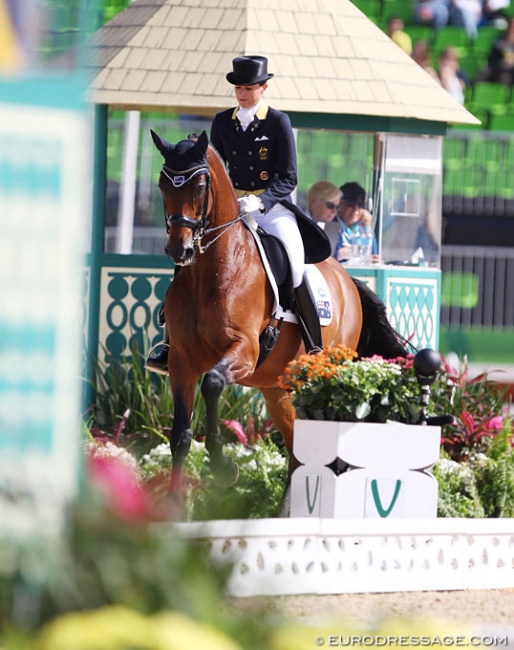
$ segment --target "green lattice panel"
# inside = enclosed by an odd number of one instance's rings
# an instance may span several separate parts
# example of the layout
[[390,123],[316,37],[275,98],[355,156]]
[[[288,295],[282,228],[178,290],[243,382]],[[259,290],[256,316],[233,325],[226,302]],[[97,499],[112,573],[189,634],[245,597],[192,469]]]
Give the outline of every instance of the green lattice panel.
[[99,343],[98,358],[107,362],[113,358],[124,358],[130,362],[133,348],[143,352],[161,340],[164,332],[158,323],[158,315],[172,276],[172,270],[103,267],[102,271],[100,309]]
[[387,302],[389,320],[398,332],[407,339],[417,348],[429,347],[437,350],[438,306],[438,285],[436,279],[413,279],[389,278],[387,282]]

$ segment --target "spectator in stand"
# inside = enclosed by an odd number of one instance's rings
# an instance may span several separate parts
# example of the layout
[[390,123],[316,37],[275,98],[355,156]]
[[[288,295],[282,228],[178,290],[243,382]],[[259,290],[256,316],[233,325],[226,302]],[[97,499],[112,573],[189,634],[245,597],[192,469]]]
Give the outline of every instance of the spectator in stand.
[[431,25],[436,30],[440,29],[448,24],[450,16],[450,0],[415,0],[413,12],[414,20],[419,23]]
[[398,17],[392,17],[388,23],[387,35],[403,50],[410,56],[412,53],[412,42],[411,38],[404,30],[404,23],[402,19]]
[[483,15],[483,0],[415,0],[414,11],[414,20],[419,23],[432,25],[435,31],[447,25],[453,25],[465,27],[470,38],[476,38],[477,26],[481,22]]
[[484,0],[483,5],[483,24],[490,25],[505,29],[507,26],[509,17],[506,12],[510,5],[510,0]]
[[307,196],[308,210],[309,215],[325,232],[329,238],[332,247],[332,251],[334,252],[339,230],[339,223],[336,218],[342,195],[342,191],[335,185],[327,181],[318,181],[309,188]]
[[377,241],[372,229],[372,215],[364,208],[366,197],[366,193],[363,187],[355,182],[349,182],[341,186],[342,198],[338,214],[338,218],[340,225],[339,235],[334,256],[339,262],[344,263],[351,260],[352,239],[356,235],[360,237],[362,236],[371,237],[372,241],[371,252],[371,262],[376,263],[380,262]]
[[464,27],[471,41],[476,38],[478,26],[483,21],[483,0],[452,0],[450,7],[450,14],[448,24],[458,26]]
[[514,17],[511,17],[504,32],[493,44],[488,59],[489,59],[488,68],[483,78],[487,80],[502,83],[511,87],[514,83]]
[[327,223],[333,221],[336,217],[342,195],[341,190],[335,185],[327,181],[320,181],[309,187],[307,198],[309,214],[314,221]]
[[439,57],[439,77],[441,84],[459,103],[464,104],[464,91],[470,80],[466,76],[460,69],[458,56],[454,47],[448,46],[441,53]]
[[431,62],[429,52],[430,54],[429,46],[427,42],[423,40],[419,40],[414,43],[412,54],[411,56],[413,60],[429,74],[435,81],[439,82],[439,77]]

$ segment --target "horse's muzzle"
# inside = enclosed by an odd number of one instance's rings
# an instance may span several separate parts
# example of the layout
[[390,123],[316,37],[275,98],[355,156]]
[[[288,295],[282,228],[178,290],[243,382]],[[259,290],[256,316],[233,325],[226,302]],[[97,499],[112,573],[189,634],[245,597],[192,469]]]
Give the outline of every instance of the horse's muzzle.
[[168,241],[167,245],[165,247],[165,252],[168,257],[173,260],[174,263],[180,265],[186,265],[192,262],[194,255],[194,250],[193,246],[184,246],[178,243]]

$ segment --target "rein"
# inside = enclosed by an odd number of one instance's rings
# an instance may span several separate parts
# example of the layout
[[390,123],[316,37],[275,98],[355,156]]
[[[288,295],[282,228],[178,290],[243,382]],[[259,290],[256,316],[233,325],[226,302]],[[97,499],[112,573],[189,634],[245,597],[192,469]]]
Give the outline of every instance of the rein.
[[[229,222],[210,228],[208,226],[208,207],[209,193],[212,191],[210,169],[207,165],[199,165],[186,171],[177,171],[163,165],[161,172],[172,184],[174,188],[180,188],[192,181],[195,177],[201,174],[205,174],[207,179],[204,202],[200,219],[195,219],[183,214],[168,214],[163,199],[166,230],[168,235],[171,227],[178,226],[190,228],[193,232],[193,245],[201,255],[204,252],[224,234],[230,227],[243,219],[244,215],[241,212],[236,218]],[[223,231],[202,247],[202,239],[206,236],[218,231],[219,229]]]

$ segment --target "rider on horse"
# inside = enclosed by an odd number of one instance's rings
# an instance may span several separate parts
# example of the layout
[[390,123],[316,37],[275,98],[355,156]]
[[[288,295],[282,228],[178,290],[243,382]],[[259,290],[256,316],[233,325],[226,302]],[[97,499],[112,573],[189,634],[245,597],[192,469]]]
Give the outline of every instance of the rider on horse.
[[[295,312],[307,352],[316,353],[322,350],[321,329],[317,309],[305,276],[306,249],[300,230],[306,226],[303,216],[312,225],[306,215],[298,214],[298,209],[291,203],[291,194],[297,186],[297,165],[295,140],[289,117],[283,113],[264,104],[263,96],[273,75],[268,73],[268,60],[262,56],[244,56],[233,59],[233,71],[226,75],[228,82],[234,85],[238,107],[220,112],[214,118],[211,130],[211,141],[225,163],[238,199],[240,212],[251,214],[261,228],[281,240],[285,247],[290,262],[295,299]],[[167,373],[168,346],[158,354],[148,359],[146,365],[148,369]],[[330,247],[327,242],[327,254],[311,261],[319,261],[330,255]],[[317,228],[321,237],[324,232]]]

